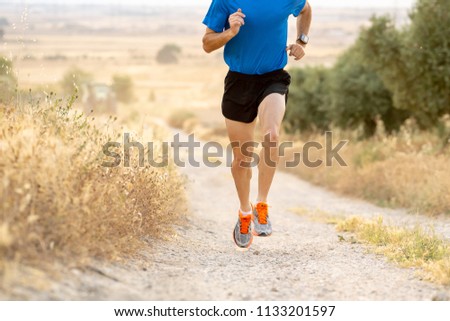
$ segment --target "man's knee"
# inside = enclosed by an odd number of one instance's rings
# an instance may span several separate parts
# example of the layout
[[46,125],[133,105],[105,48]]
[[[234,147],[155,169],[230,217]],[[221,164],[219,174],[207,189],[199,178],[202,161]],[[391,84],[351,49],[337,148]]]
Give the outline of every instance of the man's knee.
[[271,154],[274,154],[276,150],[277,151],[279,146],[280,136],[279,129],[275,127],[265,130],[266,134],[264,138],[263,148],[268,149],[270,150]]
[[234,156],[232,164],[232,169],[236,171],[245,171],[250,169],[251,168],[252,158],[241,154],[239,154]]
[[263,152],[265,156],[264,159],[272,161],[270,162],[274,162],[274,166],[275,166],[279,159],[279,144],[280,138],[279,129],[275,127],[265,130],[266,134],[264,138],[263,149],[262,153]]
[[264,142],[269,142],[278,144],[280,139],[280,131],[278,127],[274,126],[273,126],[264,131],[266,133],[264,138]]

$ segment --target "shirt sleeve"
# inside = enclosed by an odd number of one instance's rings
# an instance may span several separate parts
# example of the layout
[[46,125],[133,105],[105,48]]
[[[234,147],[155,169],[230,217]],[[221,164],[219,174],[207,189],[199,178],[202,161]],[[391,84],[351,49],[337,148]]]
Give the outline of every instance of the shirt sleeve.
[[229,14],[224,2],[224,0],[212,0],[210,7],[203,21],[204,25],[216,32],[223,32],[227,25]]
[[292,13],[295,17],[297,17],[303,9],[305,7],[306,3],[307,0],[297,0],[296,3],[296,4]]

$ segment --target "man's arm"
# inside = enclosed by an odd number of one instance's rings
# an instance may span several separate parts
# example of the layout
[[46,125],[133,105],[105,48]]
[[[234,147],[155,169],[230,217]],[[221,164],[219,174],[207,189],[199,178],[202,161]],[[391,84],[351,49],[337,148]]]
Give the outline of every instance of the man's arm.
[[209,28],[207,28],[205,34],[203,38],[203,48],[206,53],[210,53],[222,47],[232,39],[235,35],[236,34],[233,34],[231,29],[229,29],[223,32],[219,33],[216,32]]
[[222,32],[216,32],[208,27],[203,38],[203,48],[205,52],[210,53],[216,50],[221,48],[239,33],[240,29],[245,23],[245,16],[239,8],[238,11],[230,16],[229,19],[230,28]]
[[[312,9],[310,4],[307,1],[305,6],[297,18],[297,39],[303,34],[308,35],[312,19]],[[286,50],[289,52],[289,56],[294,56],[297,61],[302,59],[306,54],[304,49],[306,45],[301,43],[297,40],[295,44],[289,45]]]
[[308,1],[305,6],[297,18],[297,39],[303,34],[308,35],[309,33],[310,28],[312,20],[312,9]]

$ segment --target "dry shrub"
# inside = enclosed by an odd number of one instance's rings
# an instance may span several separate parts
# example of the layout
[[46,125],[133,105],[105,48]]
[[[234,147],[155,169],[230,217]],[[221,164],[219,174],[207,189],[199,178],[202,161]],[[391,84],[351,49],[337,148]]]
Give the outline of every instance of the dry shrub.
[[[443,156],[415,155],[408,155],[400,154],[380,162],[373,163],[359,170],[356,179],[360,179],[357,185],[359,188],[358,195],[374,201],[380,201],[388,205],[399,206],[409,208],[413,210],[433,214],[450,213],[450,196],[448,192],[450,189],[450,167],[448,157]],[[346,186],[344,191],[351,194],[351,186]]]
[[116,140],[111,131],[111,120],[103,130],[94,125],[82,115],[70,109],[72,102],[58,101],[39,106],[28,105],[17,108],[0,107],[0,267],[9,261],[31,264],[56,259],[80,261],[85,258],[93,257],[114,259],[132,256],[140,247],[153,238],[171,234],[171,224],[181,218],[183,205],[182,183],[174,168],[126,167],[105,168],[101,165],[105,159],[101,148],[106,142]]
[[[341,154],[348,166],[342,167],[335,163],[332,167],[311,168],[301,165],[287,170],[297,174],[303,178],[314,183],[347,195],[359,197],[372,201],[384,206],[405,207],[414,212],[420,212],[432,215],[450,213],[450,155],[440,149],[440,138],[430,133],[413,132],[406,127],[399,133],[392,136],[387,136],[382,132],[370,139],[359,141],[354,133],[334,131],[334,143],[341,139],[349,140],[349,144],[343,149]],[[294,151],[299,152],[306,141],[317,141],[324,144],[324,136],[314,135],[303,141],[297,141],[294,149],[287,150],[285,159],[290,160]],[[313,160],[317,158],[324,159],[324,151],[316,151],[314,148],[309,156]]]

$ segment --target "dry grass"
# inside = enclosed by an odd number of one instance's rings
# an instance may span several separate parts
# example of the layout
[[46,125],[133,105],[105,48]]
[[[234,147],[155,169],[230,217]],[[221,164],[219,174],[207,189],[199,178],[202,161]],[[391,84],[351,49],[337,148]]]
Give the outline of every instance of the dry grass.
[[293,209],[292,211],[313,221],[335,225],[337,232],[350,233],[350,237],[338,235],[340,240],[347,240],[353,243],[360,242],[371,246],[375,253],[384,255],[390,260],[403,267],[413,267],[420,268],[425,278],[436,283],[446,285],[450,285],[450,245],[431,230],[426,230],[421,227],[410,228],[400,227],[385,224],[382,216],[375,219],[365,219],[358,216],[354,216],[346,218],[342,215],[333,215],[329,213],[321,211],[311,211],[304,209]]
[[[406,126],[401,132],[393,136],[387,136],[381,132],[371,139],[361,141],[357,139],[355,133],[334,131],[334,142],[341,139],[350,140],[349,144],[343,149],[341,154],[349,167],[340,167],[336,163],[331,167],[309,168],[303,165],[288,170],[311,182],[344,194],[366,199],[382,206],[403,207],[413,212],[425,213],[430,215],[445,214],[450,214],[450,153],[440,150],[441,142],[435,134],[417,132],[413,128]],[[324,142],[324,136],[314,135],[301,142],[295,137],[296,148],[287,151],[286,159],[291,159],[293,151],[299,151],[306,140]],[[312,150],[311,159],[319,158],[324,159],[324,153]]]
[[412,229],[384,225],[382,217],[375,220],[365,220],[359,217],[351,217],[337,223],[336,227],[337,231],[354,233],[359,241],[375,246],[375,252],[386,256],[386,257],[404,267],[418,267],[424,270],[427,278],[434,282],[446,285],[450,285],[450,245],[433,233],[428,233],[419,227]]
[[94,126],[92,122],[70,108],[71,102],[56,100],[40,105],[29,104],[17,107],[0,106],[0,275],[8,262],[15,264],[38,265],[43,262],[50,262],[54,259],[79,262],[91,257],[117,259],[131,256],[152,238],[170,235],[171,224],[181,218],[184,198],[181,179],[172,167],[162,169],[130,167],[105,168],[101,165],[104,157],[101,151],[104,143],[116,139],[113,120],[109,119],[103,128]]

